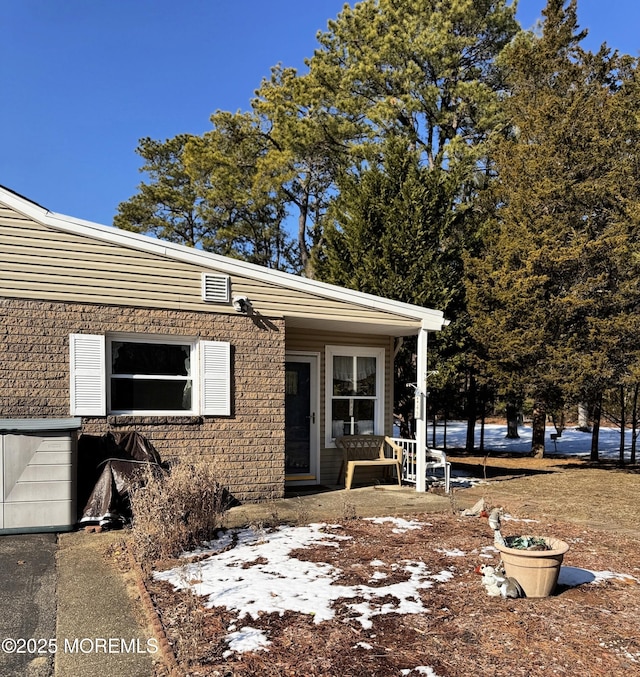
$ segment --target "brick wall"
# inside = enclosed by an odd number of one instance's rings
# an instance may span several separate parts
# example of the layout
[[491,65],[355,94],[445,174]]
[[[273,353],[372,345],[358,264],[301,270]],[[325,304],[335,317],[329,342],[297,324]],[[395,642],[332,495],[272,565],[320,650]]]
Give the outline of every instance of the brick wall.
[[122,332],[192,337],[204,340],[229,341],[232,347],[232,415],[228,417],[150,417],[114,416],[83,419],[82,433],[103,434],[108,431],[138,430],[152,441],[164,459],[181,456],[191,458],[197,456],[213,457],[228,476],[231,493],[241,501],[258,501],[282,496],[284,489],[284,376],[285,334],[283,321],[255,322],[248,316],[93,305],[0,299],[0,418],[68,417],[70,413],[69,377],[69,333],[100,334]]

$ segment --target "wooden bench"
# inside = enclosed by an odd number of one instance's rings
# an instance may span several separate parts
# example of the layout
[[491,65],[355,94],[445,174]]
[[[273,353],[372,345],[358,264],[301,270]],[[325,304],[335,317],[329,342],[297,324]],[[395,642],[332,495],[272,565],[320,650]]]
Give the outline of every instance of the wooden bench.
[[350,490],[354,472],[356,466],[391,468],[395,467],[399,485],[401,485],[402,475],[403,449],[389,437],[373,435],[347,435],[336,438],[336,446],[343,451],[343,459],[339,473],[337,483],[340,484],[344,472],[346,471],[345,488]]

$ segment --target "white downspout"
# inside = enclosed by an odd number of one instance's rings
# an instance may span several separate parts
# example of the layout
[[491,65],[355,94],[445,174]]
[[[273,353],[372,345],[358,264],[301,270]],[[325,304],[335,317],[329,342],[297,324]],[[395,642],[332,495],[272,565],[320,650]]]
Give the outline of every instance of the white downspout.
[[424,326],[419,330],[417,341],[417,376],[416,399],[416,492],[426,492],[427,487],[426,480],[426,459],[427,437],[426,403],[427,391],[428,361],[427,351],[428,343],[428,333]]

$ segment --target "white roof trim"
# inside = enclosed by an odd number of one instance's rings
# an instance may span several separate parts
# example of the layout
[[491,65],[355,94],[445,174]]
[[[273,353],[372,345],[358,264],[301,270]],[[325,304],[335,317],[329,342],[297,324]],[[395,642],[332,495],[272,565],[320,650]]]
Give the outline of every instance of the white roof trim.
[[439,330],[448,324],[441,311],[404,303],[271,269],[257,265],[127,231],[52,212],[17,194],[0,186],[0,200],[14,210],[46,226],[67,232],[93,238],[213,269],[219,272],[241,275],[257,280],[335,300],[345,301],[373,309],[391,313],[421,322],[423,328],[430,330]]

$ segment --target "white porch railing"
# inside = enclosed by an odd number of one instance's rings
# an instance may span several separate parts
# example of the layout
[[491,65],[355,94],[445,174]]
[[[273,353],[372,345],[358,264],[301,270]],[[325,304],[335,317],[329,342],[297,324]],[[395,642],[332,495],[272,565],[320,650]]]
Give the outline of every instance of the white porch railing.
[[417,444],[416,440],[400,438],[391,438],[393,442],[403,449],[403,481],[415,484],[416,482],[416,457]]
[[[412,439],[398,438],[391,438],[393,442],[403,449],[403,481],[415,484],[417,483],[417,441]],[[437,468],[443,468],[446,494],[450,492],[450,472],[451,464],[446,460],[446,455],[443,451],[435,449],[425,449],[426,459],[425,465],[427,473]]]

